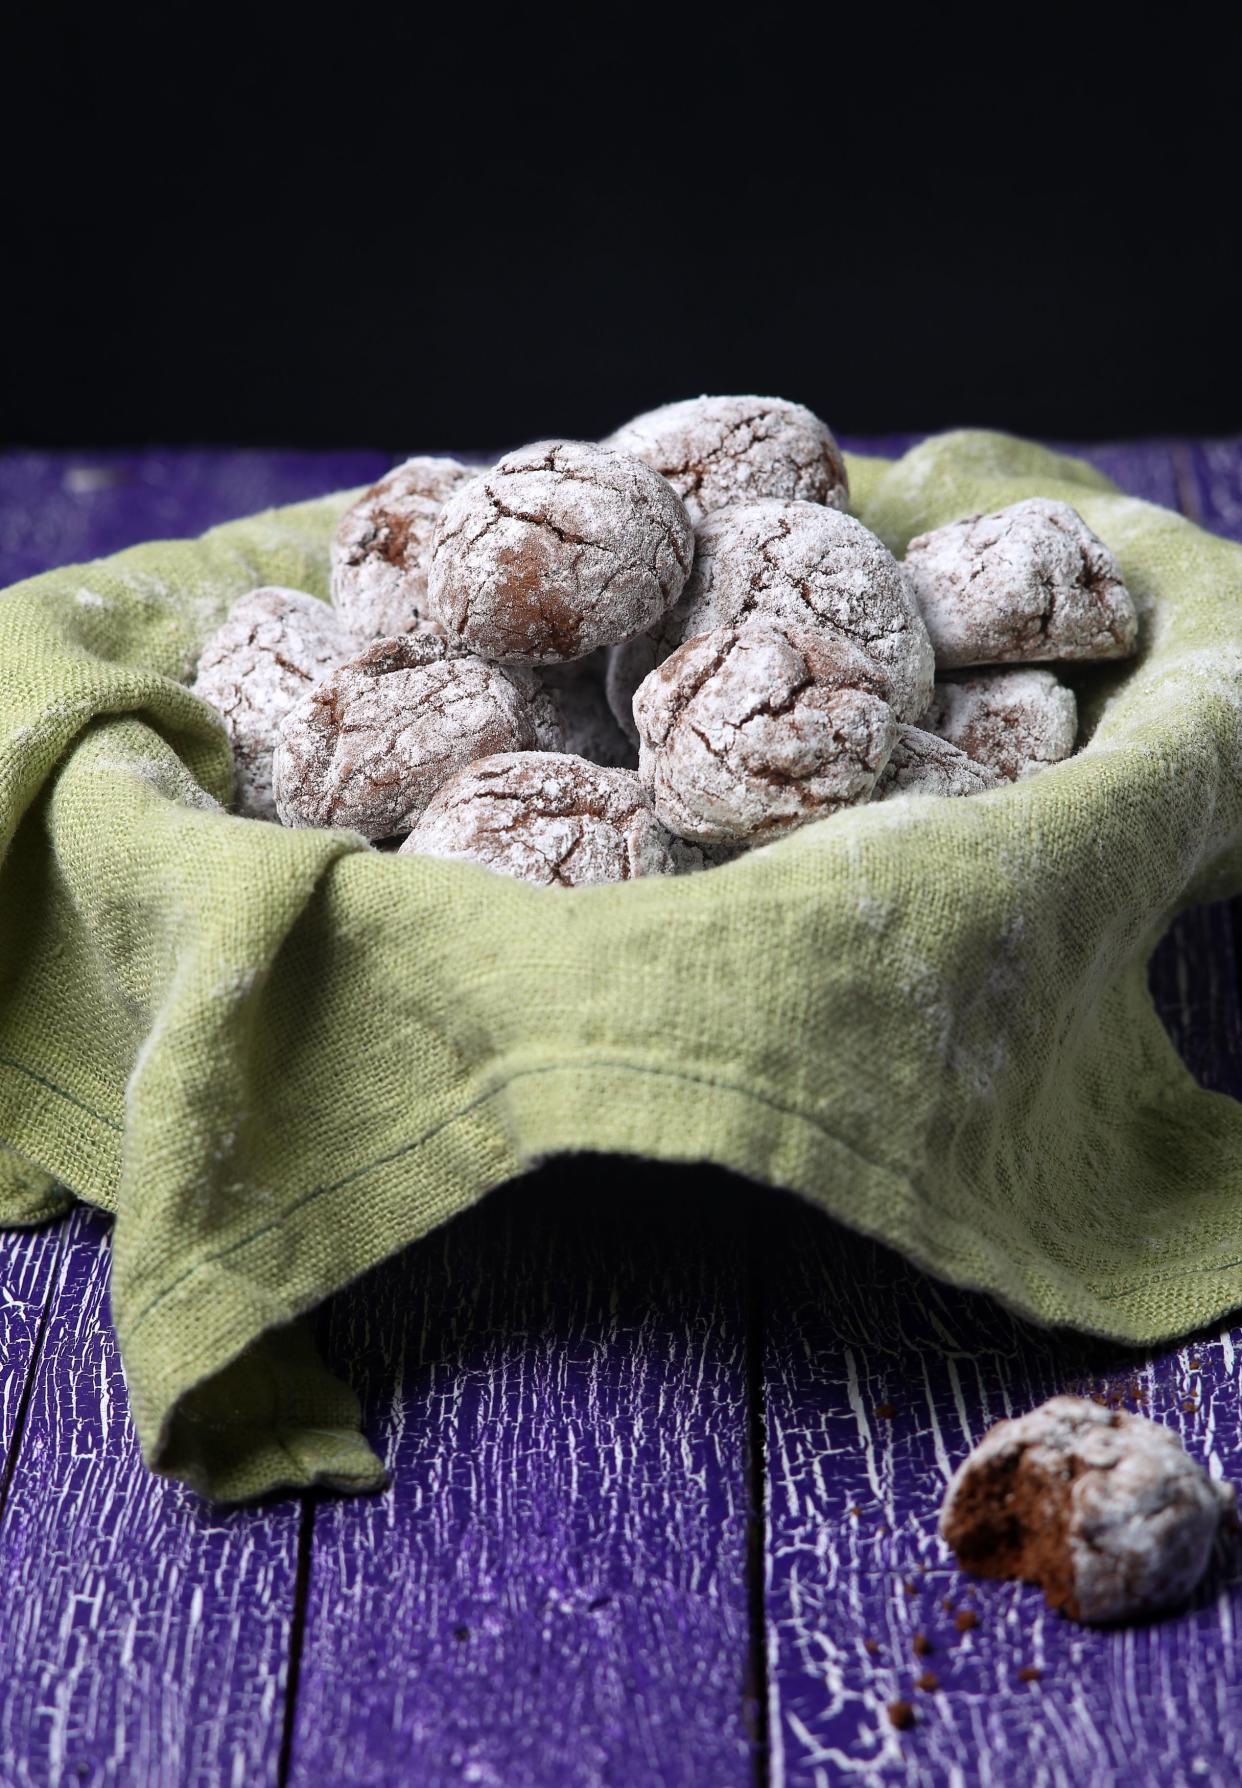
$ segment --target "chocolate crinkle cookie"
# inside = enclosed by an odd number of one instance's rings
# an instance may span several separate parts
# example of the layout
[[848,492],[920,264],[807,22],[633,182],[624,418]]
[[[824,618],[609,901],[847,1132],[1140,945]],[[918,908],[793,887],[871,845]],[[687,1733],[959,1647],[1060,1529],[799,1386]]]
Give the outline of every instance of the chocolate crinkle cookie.
[[878,801],[905,794],[943,798],[970,796],[1001,785],[1002,777],[988,765],[975,761],[957,746],[943,738],[917,727],[901,724],[889,758],[876,784],[872,799]]
[[553,441],[531,445],[503,458],[491,471],[461,488],[447,503],[436,527],[427,585],[431,611],[450,639],[489,659],[535,664],[572,660],[650,627],[680,596],[694,553],[693,532],[684,508],[669,483],[634,456],[591,443]]
[[608,696],[620,724],[625,727],[637,684],[681,642],[701,633],[758,619],[834,633],[859,649],[874,664],[882,693],[899,720],[914,722],[926,710],[932,693],[934,665],[931,643],[900,566],[880,540],[853,517],[817,504],[762,501],[719,511],[697,525],[694,567],[680,602],[648,635],[619,646],[610,657]]
[[280,720],[325,673],[349,654],[355,645],[340,618],[327,603],[301,591],[269,585],[249,592],[234,603],[224,623],[207,642],[200,656],[193,691],[221,714],[234,751],[237,811],[248,816],[270,820],[276,817],[272,777],[272,761]]
[[981,673],[952,675],[936,682],[931,706],[921,722],[924,729],[956,745],[977,763],[986,766],[1008,781],[1024,778],[1073,754],[1077,730],[1077,706],[1074,693],[1049,670],[1015,669]]
[[1138,630],[1137,615],[1114,556],[1068,503],[1033,497],[993,513],[970,515],[912,540],[903,561],[942,669],[1004,663],[1122,658],[1134,652]]
[[534,750],[542,737],[556,736],[552,719],[538,714],[529,688],[495,664],[453,652],[442,639],[414,632],[379,642],[332,672],[288,711],[280,725],[274,767],[276,810],[286,826],[346,826],[375,841],[408,832],[442,783],[465,764],[497,752]]
[[869,661],[840,637],[758,621],[743,626],[718,628],[687,641],[647,677],[633,700],[640,741],[639,776],[661,821],[679,836],[705,843],[762,842],[843,807],[868,800],[898,733],[890,707],[875,691],[875,676]]
[[983,1577],[1014,1578],[1041,1585],[1049,1605],[1076,1620],[1092,1623],[1117,1622],[1159,1612],[1184,1602],[1202,1578],[1222,1524],[1235,1517],[1235,1491],[1231,1485],[1212,1479],[1187,1456],[1176,1433],[1148,1419],[1069,1395],[1055,1397],[1027,1415],[996,1424],[951,1479],[940,1517],[940,1532],[966,1570]]
[[656,819],[634,773],[597,765],[572,755],[537,752],[497,754],[470,765],[441,787],[399,852],[465,860],[541,886],[569,888],[680,872],[703,865],[701,858],[694,862]]
[[807,407],[781,399],[747,396],[702,397],[669,404],[635,418],[611,435],[608,444],[640,458],[672,483],[694,523],[715,509],[765,498],[800,500],[844,509],[848,501],[848,479],[842,454],[830,430]]
[[361,496],[340,518],[331,547],[331,597],[358,644],[408,631],[440,629],[428,616],[426,591],[429,556],[434,527],[447,500],[463,484],[480,475],[482,467],[469,467],[451,458],[415,457],[396,467]]

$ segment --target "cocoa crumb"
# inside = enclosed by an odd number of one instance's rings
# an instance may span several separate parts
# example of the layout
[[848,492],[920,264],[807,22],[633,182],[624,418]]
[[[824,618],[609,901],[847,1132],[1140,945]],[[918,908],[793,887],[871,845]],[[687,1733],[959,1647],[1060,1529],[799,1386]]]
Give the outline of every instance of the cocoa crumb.
[[916,1723],[917,1717],[912,1703],[905,1700],[894,1700],[887,1705],[887,1716],[893,1727],[900,1731],[910,1730]]
[[978,1617],[975,1611],[971,1609],[965,1608],[959,1610],[955,1616],[954,1623],[956,1630],[960,1633],[964,1633],[975,1628],[978,1623]]
[[1186,1413],[1194,1413],[1199,1408],[1198,1399],[1193,1397],[1188,1397],[1182,1401],[1182,1410]]
[[944,1612],[951,1612],[954,1606],[953,1598],[949,1596],[945,1596],[941,1600],[940,1606]]
[[849,1516],[853,1519],[859,1519],[861,1515],[861,1511],[858,1505],[851,1505],[848,1511]]
[[1201,1360],[1197,1356],[1188,1360],[1188,1365],[1191,1370],[1199,1370],[1201,1367]]
[[895,1418],[898,1412],[896,1407],[893,1403],[886,1401],[874,1406],[873,1414],[880,1420],[891,1420]]
[[915,1680],[914,1685],[916,1689],[926,1692],[935,1692],[939,1687],[939,1677],[932,1671],[928,1670],[919,1675]]
[[934,1649],[933,1643],[924,1632],[919,1631],[914,1634],[912,1640],[912,1649],[916,1655],[923,1656],[930,1654]]
[[1035,1683],[1040,1681],[1042,1677],[1042,1670],[1035,1666],[1028,1665],[1019,1669],[1017,1673],[1018,1680],[1024,1683]]
[[908,1579],[903,1584],[904,1590],[907,1596],[913,1597],[918,1594],[918,1586]]
[[873,1638],[868,1637],[864,1641],[864,1648],[870,1655],[874,1656],[879,1653],[880,1647],[877,1641]]

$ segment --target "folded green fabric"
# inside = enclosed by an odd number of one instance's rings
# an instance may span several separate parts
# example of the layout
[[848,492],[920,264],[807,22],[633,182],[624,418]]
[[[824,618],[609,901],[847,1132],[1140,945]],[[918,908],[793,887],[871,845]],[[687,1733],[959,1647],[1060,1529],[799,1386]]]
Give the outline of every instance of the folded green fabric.
[[43,576],[0,595],[0,1219],[25,1224],[62,1209],[65,1189],[116,1214],[113,1304],[138,1428],[150,1464],[225,1499],[310,1483],[365,1490],[382,1480],[350,1396],[319,1364],[295,1320],[330,1293],[544,1156],[580,1149],[715,1163],[802,1194],[946,1279],[990,1291],[1030,1317],[1143,1343],[1185,1331],[1242,1302],[1242,1106],[1196,1087],[1165,1036],[1146,991],[1145,959],[1173,912],[1190,900],[1234,893],[1242,881],[1242,552],[1164,510],[1124,497],[1082,464],[1004,437],[966,432],[934,439],[895,463],[852,460],[856,511],[898,552],[916,531],[1037,493],[1069,500],[1117,553],[1143,618],[1140,660],[1076,671],[1087,749],[1034,779],[962,801],[900,798],[831,818],[709,874],[566,892],[537,889],[466,865],[375,853],[351,833],[299,832],[229,816],[230,754],[218,720],[186,688],[201,643],[239,593],[262,582],[326,592],[328,538],[343,495]]

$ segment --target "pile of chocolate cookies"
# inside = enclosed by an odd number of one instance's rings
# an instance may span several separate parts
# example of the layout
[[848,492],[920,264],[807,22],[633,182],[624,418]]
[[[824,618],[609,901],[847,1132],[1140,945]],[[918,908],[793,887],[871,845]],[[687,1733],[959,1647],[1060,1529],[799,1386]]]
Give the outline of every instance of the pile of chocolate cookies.
[[848,806],[905,795],[967,796],[1032,773],[1071,754],[1077,725],[1074,694],[1040,663],[1123,657],[1136,647],[1137,615],[1112,554],[1069,505],[1035,498],[913,539],[902,563],[849,512],[845,464],[830,430],[806,408],[779,399],[702,397],[640,416],[601,444],[556,440],[525,447],[484,469],[445,459],[410,459],[365,493],[342,517],[332,546],[331,607],[300,591],[267,587],[242,596],[202,653],[194,689],[221,713],[234,748],[239,812],[293,826],[343,826],[403,851],[470,860],[542,885],[566,887],[705,868]]

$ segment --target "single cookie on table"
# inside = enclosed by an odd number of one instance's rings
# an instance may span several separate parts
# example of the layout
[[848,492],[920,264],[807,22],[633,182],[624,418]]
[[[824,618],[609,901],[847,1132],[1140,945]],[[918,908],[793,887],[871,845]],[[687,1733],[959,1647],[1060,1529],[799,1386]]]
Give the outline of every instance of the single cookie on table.
[[695,862],[657,820],[633,772],[599,766],[565,753],[522,752],[501,754],[472,763],[440,788],[399,852],[463,860],[543,886],[569,888],[655,875],[671,875],[702,866],[701,856]]
[[255,818],[276,819],[271,767],[278,726],[283,717],[322,676],[354,650],[354,642],[340,618],[328,604],[302,591],[267,585],[247,593],[233,604],[224,623],[203,646],[192,690],[221,714],[234,750],[237,811]]
[[993,513],[969,515],[909,541],[904,563],[933,643],[939,669],[1008,663],[1121,658],[1136,650],[1138,617],[1114,555],[1068,503],[1032,497]]
[[607,700],[606,688],[607,652],[602,649],[586,658],[561,665],[549,665],[529,673],[543,688],[559,719],[563,751],[606,767],[637,769],[637,748],[618,726]]
[[701,397],[672,403],[634,418],[609,437],[607,444],[637,456],[670,481],[695,523],[714,510],[759,499],[802,500],[844,509],[848,502],[848,480],[843,456],[829,428],[807,407],[781,399],[750,396]]
[[1202,1578],[1222,1524],[1234,1518],[1235,1488],[1210,1478],[1185,1452],[1177,1434],[1159,1423],[1082,1398],[1060,1395],[1020,1418],[1001,1421],[990,1429],[950,1481],[940,1517],[940,1532],[967,1571],[987,1578],[1014,1578],[1040,1585],[1050,1606],[1077,1621],[1103,1624],[1159,1612],[1184,1602]]
[[936,682],[932,702],[921,723],[923,729],[951,742],[975,761],[1010,781],[1024,778],[1073,754],[1077,731],[1077,706],[1075,696],[1050,670],[1014,669],[971,674],[952,674]]
[[679,836],[704,844],[759,843],[869,797],[897,739],[897,726],[890,707],[876,692],[876,678],[869,660],[838,636],[756,620],[740,627],[720,627],[685,642],[646,678],[634,698],[634,714],[640,737],[639,777],[660,820]]
[[635,457],[591,443],[552,441],[531,445],[506,456],[484,476],[462,487],[449,501],[437,522],[428,577],[430,609],[449,639],[482,656],[501,662],[544,664],[576,659],[649,627],[679,598],[694,552],[693,531],[682,505],[669,483]]
[[927,708],[932,692],[934,667],[931,643],[901,568],[883,543],[855,518],[818,504],[764,501],[717,511],[697,526],[694,566],[681,600],[652,630],[617,647],[610,655],[607,692],[618,722],[627,732],[633,725],[631,707],[636,686],[680,643],[700,633],[757,619],[826,630],[844,637],[872,661],[882,681],[880,690],[900,720],[915,722]]
[[890,756],[877,782],[871,799],[878,801],[905,794],[932,797],[967,797],[1001,785],[1003,778],[988,765],[975,761],[957,746],[945,739],[916,727],[901,724]]
[[335,669],[282,718],[274,764],[277,814],[285,825],[347,827],[374,841],[408,832],[442,783],[469,762],[502,751],[531,751],[550,722],[538,714],[529,689],[498,665],[456,653],[435,635],[412,633],[382,641]]
[[332,599],[359,644],[409,631],[439,630],[428,614],[426,591],[428,562],[435,525],[447,499],[463,484],[480,475],[486,468],[468,466],[447,457],[414,457],[394,468],[363,494],[340,518],[330,552]]

